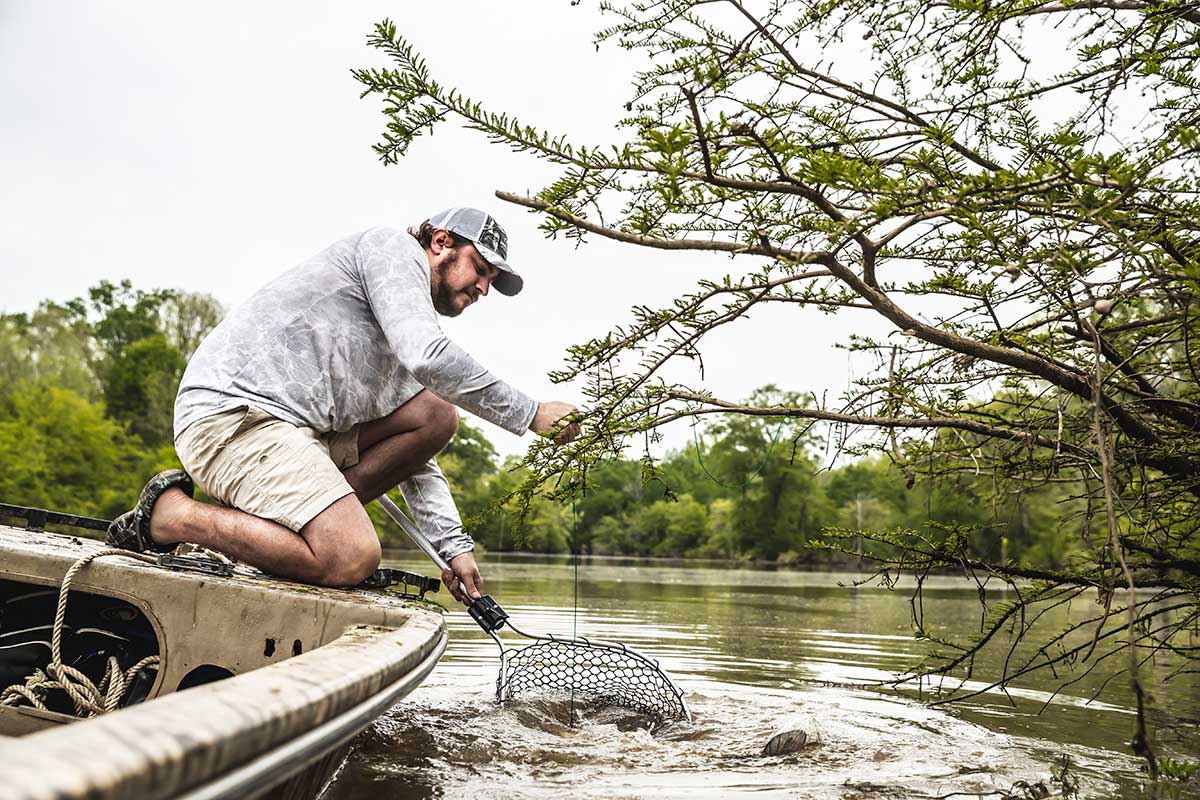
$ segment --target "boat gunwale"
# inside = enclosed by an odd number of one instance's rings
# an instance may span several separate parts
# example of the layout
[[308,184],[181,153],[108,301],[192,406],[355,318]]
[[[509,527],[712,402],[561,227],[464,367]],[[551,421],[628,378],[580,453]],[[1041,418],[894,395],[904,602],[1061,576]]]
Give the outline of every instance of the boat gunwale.
[[307,765],[349,741],[401,699],[417,688],[436,666],[448,645],[448,636],[444,630],[437,647],[415,668],[381,691],[308,732],[257,758],[250,763],[234,769],[210,783],[179,796],[179,800],[242,800],[255,797],[304,769]]

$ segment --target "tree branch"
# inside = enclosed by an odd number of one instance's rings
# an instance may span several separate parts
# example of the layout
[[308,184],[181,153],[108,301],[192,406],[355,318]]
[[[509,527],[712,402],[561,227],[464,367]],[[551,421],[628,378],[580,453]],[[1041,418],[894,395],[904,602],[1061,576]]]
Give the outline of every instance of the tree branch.
[[717,240],[677,239],[665,239],[629,233],[597,224],[555,206],[543,200],[503,191],[496,191],[494,196],[507,202],[544,212],[553,217],[576,227],[616,241],[663,250],[694,250],[723,252],[740,255],[762,255],[796,264],[819,263],[823,264],[832,258],[828,251],[807,251],[786,249],[761,241],[751,244],[741,244]]
[[[1065,443],[1061,444],[1044,436],[1004,428],[975,421],[952,417],[904,418],[849,414],[813,409],[786,407],[754,407],[730,402],[699,393],[670,390],[664,395],[669,398],[707,404],[726,412],[752,416],[784,416],[885,428],[938,429],[950,429],[968,431],[990,438],[994,438],[1053,449],[1057,446],[1076,455],[1087,456],[1090,451]],[[681,418],[690,414],[681,413],[670,418]]]

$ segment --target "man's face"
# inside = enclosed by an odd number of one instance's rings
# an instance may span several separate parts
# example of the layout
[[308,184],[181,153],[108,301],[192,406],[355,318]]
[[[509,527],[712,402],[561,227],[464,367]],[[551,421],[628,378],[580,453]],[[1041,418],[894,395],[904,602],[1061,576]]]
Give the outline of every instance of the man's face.
[[470,242],[460,239],[455,247],[438,246],[438,237],[446,234],[439,230],[435,235],[433,253],[431,259],[431,290],[434,307],[437,312],[448,317],[458,316],[468,306],[487,294],[498,270],[487,263]]

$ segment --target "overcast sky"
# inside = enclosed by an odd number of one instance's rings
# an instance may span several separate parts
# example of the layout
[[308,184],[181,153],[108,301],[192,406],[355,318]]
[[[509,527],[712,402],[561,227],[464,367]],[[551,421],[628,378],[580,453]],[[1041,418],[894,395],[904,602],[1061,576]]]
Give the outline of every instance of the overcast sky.
[[[537,191],[555,175],[542,162],[487,143],[479,134],[445,125],[413,147],[399,166],[383,167],[371,151],[385,122],[376,102],[361,99],[350,68],[384,63],[364,42],[375,21],[389,16],[424,55],[435,78],[498,110],[587,144],[612,142],[635,64],[615,46],[594,47],[592,34],[602,20],[587,3],[391,2],[191,3],[7,0],[0,2],[0,311],[29,311],[41,300],[76,297],[101,279],[130,279],[139,288],[174,287],[211,294],[231,308],[271,278],[348,233],[379,224],[407,226],[451,205],[477,205],[493,212],[510,233],[510,260],[526,278],[526,290],[515,299],[493,294],[444,328],[500,376],[540,399],[579,400],[572,388],[551,385],[545,372],[560,366],[565,348],[626,321],[634,303],[661,304],[690,289],[696,279],[751,268],[755,262],[691,254],[661,254],[599,240],[581,247],[542,238],[534,215],[493,198],[494,190]],[[865,317],[768,308],[746,325],[721,331],[705,351],[706,385],[719,395],[734,400],[767,383],[837,396],[856,365],[832,345],[869,322]],[[528,441],[484,425],[502,454],[522,452]],[[667,444],[680,447],[690,438],[682,425],[668,434]]]

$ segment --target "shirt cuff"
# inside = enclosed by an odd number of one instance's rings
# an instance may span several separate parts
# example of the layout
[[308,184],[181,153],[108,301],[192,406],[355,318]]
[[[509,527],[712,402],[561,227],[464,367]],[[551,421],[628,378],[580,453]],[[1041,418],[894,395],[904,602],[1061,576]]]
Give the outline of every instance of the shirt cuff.
[[455,557],[465,552],[473,551],[474,547],[473,539],[460,530],[448,537],[449,541],[445,542],[441,551],[442,557],[448,562]]
[[523,418],[520,419],[520,426],[511,430],[516,435],[521,436],[530,431],[532,423],[539,407],[539,403],[531,398],[530,405]]

